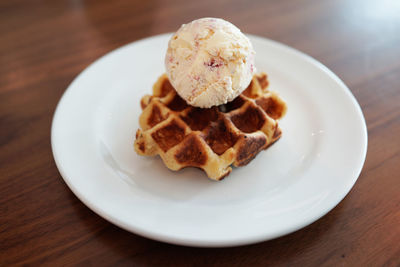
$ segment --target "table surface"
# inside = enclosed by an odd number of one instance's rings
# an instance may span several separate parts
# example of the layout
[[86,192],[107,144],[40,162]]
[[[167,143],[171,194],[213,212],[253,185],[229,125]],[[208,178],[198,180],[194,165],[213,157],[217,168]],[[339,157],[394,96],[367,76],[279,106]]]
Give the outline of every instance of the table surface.
[[[399,1],[354,0],[323,1],[313,0],[283,1],[229,1],[225,0],[177,1],[94,1],[29,1],[0,1],[0,262],[1,266],[13,264],[84,265],[184,265],[188,264],[207,265],[303,265],[317,266],[356,265],[395,266],[400,264],[400,106],[400,6]],[[154,241],[127,232],[102,219],[78,200],[64,183],[54,163],[50,143],[50,130],[53,113],[60,98],[74,77],[98,57],[124,44],[156,34],[174,31],[183,23],[205,16],[225,18],[246,32],[274,39],[305,52],[323,63],[340,77],[349,87],[361,105],[368,127],[369,141],[367,158],[362,172],[356,184],[344,200],[328,214],[308,227],[281,238],[248,246],[215,249],[182,247]]]

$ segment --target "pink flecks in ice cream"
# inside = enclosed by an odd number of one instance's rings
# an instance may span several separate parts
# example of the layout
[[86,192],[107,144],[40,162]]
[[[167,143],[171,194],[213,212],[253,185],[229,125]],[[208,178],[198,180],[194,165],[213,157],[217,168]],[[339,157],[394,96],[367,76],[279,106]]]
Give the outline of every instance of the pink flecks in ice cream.
[[256,70],[254,66],[254,57],[255,53],[249,39],[236,27],[232,24],[224,20],[215,18],[203,18],[182,26],[173,36],[169,42],[165,63],[168,77],[179,95],[189,104],[194,106],[207,108],[213,106],[223,104],[232,100],[240,94],[249,84],[253,75]]
[[217,68],[223,66],[224,63],[222,59],[220,59],[212,58],[210,61],[206,62],[203,63],[206,64],[208,66],[212,68]]

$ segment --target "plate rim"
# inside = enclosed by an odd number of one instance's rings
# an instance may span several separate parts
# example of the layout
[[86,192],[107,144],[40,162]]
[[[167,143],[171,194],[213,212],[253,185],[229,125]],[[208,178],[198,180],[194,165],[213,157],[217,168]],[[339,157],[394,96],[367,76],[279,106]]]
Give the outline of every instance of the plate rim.
[[343,190],[342,194],[338,194],[338,200],[332,205],[325,209],[325,211],[315,216],[310,216],[307,220],[292,226],[291,229],[287,229],[271,234],[260,234],[257,238],[251,237],[225,241],[223,240],[196,240],[191,237],[185,239],[172,236],[168,234],[162,235],[154,233],[150,230],[132,225],[129,225],[115,217],[109,215],[83,194],[79,190],[71,181],[56,152],[55,136],[55,127],[57,127],[59,114],[65,100],[71,90],[69,90],[89,69],[105,58],[134,44],[172,35],[173,33],[169,32],[143,38],[126,44],[110,51],[99,57],[84,68],[72,81],[64,91],[56,106],[52,120],[51,129],[51,147],[54,160],[62,178],[74,195],[90,209],[98,215],[113,224],[127,231],[138,235],[144,237],[172,244],[196,247],[227,247],[238,246],[257,243],[277,238],[292,233],[309,225],[318,220],[334,209],[348,194],[358,179],[365,163],[368,147],[368,132],[365,118],[360,105],[351,91],[347,86],[336,74],[323,64],[309,55],[297,49],[280,42],[261,36],[245,33],[252,39],[256,39],[261,42],[268,42],[274,45],[296,54],[309,63],[317,67],[327,75],[334,80],[350,99],[352,104],[356,109],[358,117],[361,119],[363,139],[362,155],[360,155],[360,162],[359,166],[353,168],[355,174],[351,181],[347,185],[346,190]]

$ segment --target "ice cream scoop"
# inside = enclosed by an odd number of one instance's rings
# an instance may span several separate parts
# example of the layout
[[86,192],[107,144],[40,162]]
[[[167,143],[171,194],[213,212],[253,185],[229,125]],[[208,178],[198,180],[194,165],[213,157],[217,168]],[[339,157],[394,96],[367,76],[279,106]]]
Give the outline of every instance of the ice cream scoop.
[[254,60],[255,53],[250,41],[236,26],[222,19],[214,18],[202,18],[183,25],[172,37],[169,42],[165,59],[165,63],[167,75],[171,83],[179,95],[190,105],[203,108],[207,108],[218,105],[224,104],[236,98],[249,84],[255,71]]

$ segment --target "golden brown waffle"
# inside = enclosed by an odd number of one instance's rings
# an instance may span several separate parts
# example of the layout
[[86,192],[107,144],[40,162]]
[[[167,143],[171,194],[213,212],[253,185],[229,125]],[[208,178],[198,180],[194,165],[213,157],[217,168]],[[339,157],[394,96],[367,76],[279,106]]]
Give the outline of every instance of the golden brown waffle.
[[286,113],[286,104],[277,94],[268,90],[267,74],[261,73],[254,76],[248,88],[237,98],[227,104],[205,109],[193,107],[187,104],[174,90],[165,74],[160,77],[153,87],[153,96],[147,95],[141,99],[142,114],[139,119],[141,129],[137,130],[134,146],[138,154],[151,156],[159,154],[166,165],[170,170],[179,170],[186,167],[197,167],[203,169],[211,179],[220,180],[229,174],[232,170],[231,165],[238,167],[248,164],[261,150],[266,148],[280,138],[281,132],[277,121]]

